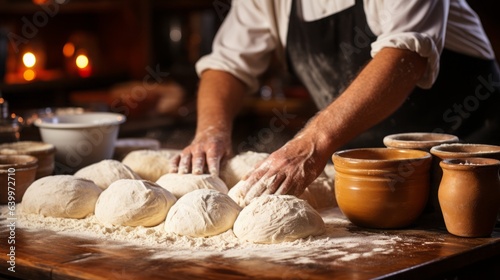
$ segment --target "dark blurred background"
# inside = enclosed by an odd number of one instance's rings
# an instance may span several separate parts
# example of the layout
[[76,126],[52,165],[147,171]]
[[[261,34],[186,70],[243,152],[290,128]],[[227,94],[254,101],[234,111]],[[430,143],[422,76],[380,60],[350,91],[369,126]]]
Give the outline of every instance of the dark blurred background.
[[[14,114],[23,125],[21,140],[39,140],[36,128],[32,126],[33,119],[51,113],[78,108],[95,111],[113,111],[123,113],[129,118],[120,133],[120,137],[151,137],[159,139],[166,148],[183,148],[193,136],[195,125],[195,97],[198,80],[194,70],[194,64],[199,57],[210,52],[212,39],[230,7],[231,0],[0,0],[0,90],[2,97],[9,105],[9,114]],[[263,87],[253,96],[249,96],[243,111],[238,118],[235,127],[235,148],[239,151],[246,150],[273,151],[294,135],[314,113],[314,105],[302,87],[285,79],[271,68],[263,78]],[[500,2],[496,0],[479,1],[468,1],[480,16],[496,53],[500,58],[500,22],[497,13],[500,9]],[[284,110],[294,116],[283,123],[285,130],[276,131],[270,129],[269,120]]]

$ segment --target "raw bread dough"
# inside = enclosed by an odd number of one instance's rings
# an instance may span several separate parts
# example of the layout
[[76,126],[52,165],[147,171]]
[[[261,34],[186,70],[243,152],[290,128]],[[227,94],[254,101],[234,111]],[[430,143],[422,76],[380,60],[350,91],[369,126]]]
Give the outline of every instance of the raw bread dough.
[[27,213],[38,214],[45,216],[64,218],[73,218],[78,219],[86,217],[94,212],[96,202],[102,191],[94,182],[70,175],[56,175],[41,178],[35,181],[29,186],[24,195],[22,201],[22,211]]
[[260,153],[249,151],[237,155],[229,160],[223,164],[221,169],[220,174],[221,179],[225,182],[229,189],[236,185],[242,178],[250,172],[253,171],[257,164],[258,164],[267,158],[270,155],[266,153]]
[[314,181],[306,188],[304,192],[299,198],[306,200],[312,207],[316,209],[320,209],[329,208],[337,206],[334,188],[334,180],[326,177],[319,177]]
[[142,179],[138,175],[127,166],[120,162],[115,160],[103,160],[99,162],[85,167],[77,171],[74,175],[78,177],[86,179],[91,180],[103,190],[107,188],[112,183],[120,179]]
[[204,237],[216,235],[231,229],[241,209],[230,197],[216,190],[204,189],[193,191],[183,196],[176,202],[167,215],[165,222],[165,231],[193,237]]
[[241,211],[234,224],[233,229],[234,233],[239,239],[256,243],[279,243],[322,234],[325,230],[325,224],[318,212],[314,209],[305,201],[294,196],[288,195],[264,195],[255,199],[246,207]]
[[176,155],[181,152],[178,150],[172,150],[165,149],[161,150],[139,150],[131,152],[121,161],[128,166],[142,178],[142,179],[149,180],[153,182],[157,181],[162,175],[169,173],[169,160]]
[[166,190],[155,183],[145,180],[121,179],[113,183],[105,190],[102,193],[97,201],[95,209],[95,216],[101,223],[126,226],[154,226],[164,221],[169,210],[176,200],[174,196]]
[[114,150],[113,158],[117,160],[121,161],[131,152],[138,150],[159,150],[161,145],[159,141],[155,139],[145,138],[121,138],[116,140]]
[[195,190],[202,189],[213,189],[225,194],[227,194],[228,190],[224,182],[220,178],[207,174],[196,175],[194,174],[187,174],[169,173],[164,175],[159,179],[155,182],[172,193],[177,199],[188,193]]

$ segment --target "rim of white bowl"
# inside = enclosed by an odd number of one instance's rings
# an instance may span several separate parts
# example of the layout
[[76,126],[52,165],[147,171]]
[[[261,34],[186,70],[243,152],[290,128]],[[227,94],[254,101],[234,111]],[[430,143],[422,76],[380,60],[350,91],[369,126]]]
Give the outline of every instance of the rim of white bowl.
[[[77,114],[63,115],[59,115],[51,117],[47,117],[38,119],[34,122],[34,125],[41,128],[65,129],[78,128],[85,128],[102,126],[109,125],[118,125],[124,123],[126,120],[126,116],[122,114],[117,113],[105,112],[86,112],[88,113]],[[78,122],[72,122],[71,119],[75,120],[76,119],[81,120],[90,117],[94,119],[90,122],[86,123]]]

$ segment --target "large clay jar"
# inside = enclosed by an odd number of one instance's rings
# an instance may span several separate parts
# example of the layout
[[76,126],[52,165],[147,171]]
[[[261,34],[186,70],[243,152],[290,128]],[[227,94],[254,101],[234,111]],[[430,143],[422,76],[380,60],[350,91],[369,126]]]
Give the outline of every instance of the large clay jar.
[[431,161],[431,155],[427,152],[407,149],[367,148],[365,149],[355,149],[336,152],[333,156],[334,167],[336,171],[335,182],[335,193],[340,210],[352,223],[362,227],[377,228],[398,228],[405,227],[413,223],[420,215],[426,204],[429,188],[429,172]]
[[478,158],[466,158],[462,159],[448,159],[441,161],[440,165],[443,171],[443,175],[439,188],[438,196],[446,227],[449,232],[455,235],[465,237],[482,237],[491,235],[496,221],[496,217],[500,206],[500,181],[499,177],[500,161],[494,159]]
[[410,133],[404,133],[394,134],[388,135],[384,137],[383,142],[385,146],[390,148],[409,149],[416,149],[425,151],[429,152],[432,147],[442,144],[447,143],[455,143],[459,141],[459,138],[455,135],[439,133],[414,132]]
[[454,143],[450,144],[442,144],[431,148],[430,152],[435,158],[432,168],[431,193],[431,199],[436,213],[441,214],[440,204],[438,203],[437,190],[440,184],[442,176],[442,170],[440,166],[441,160],[448,159],[452,159],[476,157],[497,159],[500,160],[500,146],[494,145],[460,143]]

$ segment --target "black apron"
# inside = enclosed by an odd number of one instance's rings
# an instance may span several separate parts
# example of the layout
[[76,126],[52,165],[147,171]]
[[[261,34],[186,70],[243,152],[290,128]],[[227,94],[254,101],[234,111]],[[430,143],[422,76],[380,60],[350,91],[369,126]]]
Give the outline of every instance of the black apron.
[[[466,142],[500,144],[499,134],[500,110],[500,72],[496,61],[475,58],[444,49],[440,61],[440,73],[432,88],[427,90],[416,88],[401,107],[387,119],[373,127],[348,143],[342,148],[369,147],[383,146],[382,139],[389,134],[407,132],[433,132],[448,133],[456,135]],[[300,1],[293,0],[290,15],[286,51],[290,71],[297,76],[308,90],[318,108],[323,109],[344,91],[357,74],[370,59],[371,43],[377,39],[367,23],[362,0],[357,0],[354,6],[324,18],[308,22],[304,21],[301,14]]]

